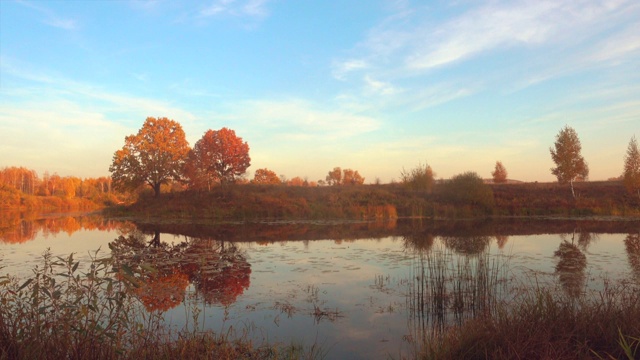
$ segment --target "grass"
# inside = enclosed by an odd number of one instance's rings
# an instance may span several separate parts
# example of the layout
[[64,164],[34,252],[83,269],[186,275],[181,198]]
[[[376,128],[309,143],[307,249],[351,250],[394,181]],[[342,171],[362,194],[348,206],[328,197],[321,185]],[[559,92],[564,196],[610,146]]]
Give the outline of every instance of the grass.
[[431,332],[423,347],[417,354],[416,358],[425,359],[627,359],[636,359],[640,354],[640,315],[640,289],[636,286],[622,284],[617,286],[607,286],[600,292],[576,299],[566,295],[556,289],[546,288],[528,288],[507,303],[503,303],[496,307],[496,311],[486,312],[457,326],[450,327],[440,332]]
[[157,197],[142,195],[134,205],[107,208],[106,214],[113,217],[166,218],[193,220],[207,219],[216,221],[270,219],[393,219],[399,217],[419,217],[457,219],[496,216],[640,216],[640,199],[627,193],[621,182],[585,182],[574,185],[579,196],[574,199],[567,185],[555,183],[488,184],[457,185],[451,182],[437,183],[432,188],[421,190],[400,184],[308,187],[250,184],[227,186],[218,186],[208,191],[184,191],[161,194]]
[[[508,272],[509,256],[491,256],[485,252],[471,254],[458,250],[435,248],[425,252],[417,252],[414,258],[412,276],[407,299],[410,333],[404,340],[413,345],[413,357],[419,359],[635,359],[640,357],[640,283],[604,284],[603,290],[575,293],[568,293],[562,289],[540,284],[536,281],[526,284],[513,285]],[[464,252],[464,257],[455,254]]]
[[163,322],[160,312],[147,312],[134,294],[137,287],[136,274],[126,267],[117,268],[111,258],[97,258],[97,251],[89,265],[85,268],[70,255],[67,259],[52,256],[47,251],[43,256],[42,264],[33,269],[33,276],[23,282],[9,275],[0,277],[0,359],[226,359],[313,359],[325,357],[325,351],[315,343],[310,346],[295,344],[254,344],[244,336],[236,337],[231,333],[221,334],[199,330],[196,310],[192,324],[178,331]]

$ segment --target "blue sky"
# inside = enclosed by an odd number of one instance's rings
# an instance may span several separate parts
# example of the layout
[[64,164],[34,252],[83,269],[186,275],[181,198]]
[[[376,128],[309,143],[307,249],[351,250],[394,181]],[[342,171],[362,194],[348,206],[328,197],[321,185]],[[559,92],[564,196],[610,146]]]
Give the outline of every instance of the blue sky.
[[488,178],[497,160],[503,161],[510,178],[527,181],[552,181],[550,149],[559,130],[567,124],[578,132],[593,181],[621,175],[626,147],[634,134],[640,137],[640,3],[636,0],[596,1],[373,1],[202,0],[198,1],[22,1],[0,0],[0,166],[24,166],[38,171],[85,177],[107,176],[113,153],[124,145],[124,137],[137,132],[147,116],[171,118],[181,123],[191,146],[209,129],[231,128],[249,144],[252,163],[248,173],[266,167],[289,178],[299,176],[314,180],[323,179],[334,166],[358,170],[368,182],[398,180],[401,170],[428,163],[441,179],[470,170]]

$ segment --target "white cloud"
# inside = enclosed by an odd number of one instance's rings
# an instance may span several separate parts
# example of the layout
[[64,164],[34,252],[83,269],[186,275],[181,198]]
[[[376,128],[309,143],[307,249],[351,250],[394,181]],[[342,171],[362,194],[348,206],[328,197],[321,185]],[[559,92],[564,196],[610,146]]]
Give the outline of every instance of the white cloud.
[[242,103],[238,115],[259,123],[261,127],[276,129],[290,138],[301,139],[301,135],[319,138],[334,139],[354,136],[373,131],[379,127],[379,123],[376,119],[366,116],[339,109],[335,110],[323,110],[310,102],[298,99],[279,101],[258,100],[254,101],[247,101]]
[[364,78],[365,83],[367,86],[366,92],[382,95],[393,95],[402,92],[402,90],[393,86],[391,83],[381,81],[373,79],[370,75],[366,75]]
[[45,18],[42,22],[50,26],[66,30],[74,30],[78,28],[77,22],[74,20],[69,18],[61,17],[51,10],[43,6],[37,5],[32,2],[21,1],[17,3],[37,11],[45,16]]
[[69,19],[54,18],[52,19],[46,20],[45,23],[51,26],[62,29],[69,30],[74,30],[78,27],[76,21]]
[[332,73],[333,77],[339,80],[345,80],[347,75],[352,72],[358,70],[366,69],[370,66],[366,61],[359,59],[352,59],[340,62],[334,61]]
[[591,55],[587,57],[587,61],[596,63],[607,62],[614,62],[623,61],[632,57],[637,58],[638,53],[640,53],[640,22],[635,22],[625,28],[621,31],[605,39],[597,44],[592,50]]
[[237,0],[217,0],[212,2],[207,6],[203,8],[198,12],[201,17],[210,17],[224,15],[256,17],[263,17],[268,16],[269,12],[266,6],[269,0],[247,0],[243,1]]

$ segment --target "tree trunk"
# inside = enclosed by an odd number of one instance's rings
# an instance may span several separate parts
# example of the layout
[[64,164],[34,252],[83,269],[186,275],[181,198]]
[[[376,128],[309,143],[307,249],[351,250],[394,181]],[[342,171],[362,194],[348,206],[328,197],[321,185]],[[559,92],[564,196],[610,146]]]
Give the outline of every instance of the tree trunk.
[[154,192],[154,196],[157,197],[159,196],[160,192],[160,188],[161,184],[159,183],[157,183],[153,185]]
[[570,183],[572,195],[574,199],[576,198],[573,184],[573,180],[571,180]]

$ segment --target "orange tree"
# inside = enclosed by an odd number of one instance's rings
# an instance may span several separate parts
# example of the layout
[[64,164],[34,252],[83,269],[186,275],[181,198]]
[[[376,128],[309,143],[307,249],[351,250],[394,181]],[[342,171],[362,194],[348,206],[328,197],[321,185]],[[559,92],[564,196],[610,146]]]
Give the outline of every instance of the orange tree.
[[121,190],[133,190],[146,183],[152,187],[156,197],[160,192],[160,186],[172,180],[180,180],[185,161],[189,151],[188,143],[181,125],[176,121],[165,118],[158,118],[148,117],[137,134],[125,137],[125,144],[122,149],[115,152],[112,163],[109,169],[112,175],[114,187]]
[[243,141],[241,137],[236,136],[235,131],[227,128],[223,128],[216,131],[212,130],[208,130],[189,153],[189,157],[185,172],[190,182],[192,188],[206,188],[210,189],[213,184],[217,182],[224,184],[227,183],[234,183],[237,177],[245,173],[250,164],[249,147],[247,143]]
[[253,183],[258,184],[281,184],[280,178],[278,176],[275,172],[266,168],[256,170],[254,176]]
[[495,165],[495,170],[491,173],[493,178],[494,183],[505,183],[507,180],[507,171],[501,161],[497,161]]

